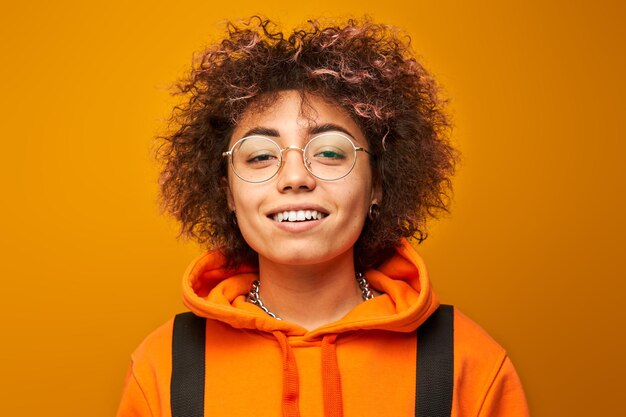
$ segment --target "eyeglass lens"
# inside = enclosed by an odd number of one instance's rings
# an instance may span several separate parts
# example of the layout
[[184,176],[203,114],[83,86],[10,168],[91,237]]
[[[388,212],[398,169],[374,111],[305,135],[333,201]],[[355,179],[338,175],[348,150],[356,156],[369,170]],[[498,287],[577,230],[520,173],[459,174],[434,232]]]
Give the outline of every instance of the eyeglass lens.
[[[324,180],[335,180],[346,176],[352,169],[354,165],[356,152],[353,143],[345,137],[337,134],[324,134],[314,138],[306,145],[304,155],[305,167],[315,176]],[[260,136],[252,136],[240,140],[232,150],[232,162],[235,173],[244,180],[252,182],[261,182],[272,178],[280,169],[282,158],[282,153],[294,150],[293,148],[287,148],[281,151],[280,147],[273,141],[268,138]]]

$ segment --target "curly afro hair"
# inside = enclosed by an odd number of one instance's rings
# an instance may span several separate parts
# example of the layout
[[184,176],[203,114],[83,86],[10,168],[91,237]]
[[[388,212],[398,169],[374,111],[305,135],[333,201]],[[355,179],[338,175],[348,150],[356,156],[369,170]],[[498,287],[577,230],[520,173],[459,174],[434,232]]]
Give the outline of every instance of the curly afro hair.
[[158,157],[162,163],[161,186],[163,206],[179,220],[182,226],[181,233],[223,253],[229,267],[235,268],[243,264],[255,266],[259,256],[247,245],[229,211],[224,179],[228,166],[221,153],[227,150],[232,131],[243,113],[252,105],[284,90],[296,90],[321,97],[339,106],[352,116],[367,138],[371,152],[374,177],[381,185],[384,194],[375,220],[368,219],[355,246],[355,266],[362,270],[379,264],[389,257],[402,238],[414,237],[421,241],[426,237],[426,220],[447,210],[457,155],[449,140],[450,125],[436,83],[411,52],[409,38],[390,26],[364,21],[348,20],[344,23],[323,26],[317,21],[308,21],[307,25],[288,34],[278,31],[270,20],[256,16],[243,23],[228,23],[225,38],[199,55],[189,74],[177,84],[176,94],[184,96],[183,104],[175,108],[171,117],[171,133],[160,137]]

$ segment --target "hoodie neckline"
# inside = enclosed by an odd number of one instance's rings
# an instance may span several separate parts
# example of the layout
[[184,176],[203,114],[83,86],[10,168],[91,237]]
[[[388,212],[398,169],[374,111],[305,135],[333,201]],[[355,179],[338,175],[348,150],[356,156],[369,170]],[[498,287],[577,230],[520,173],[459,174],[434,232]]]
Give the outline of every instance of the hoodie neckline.
[[320,340],[326,334],[338,334],[362,330],[382,330],[402,332],[414,331],[438,306],[438,301],[432,290],[425,266],[421,258],[407,240],[403,240],[393,256],[377,268],[368,270],[365,274],[370,286],[383,293],[373,299],[361,303],[340,320],[309,331],[299,325],[282,320],[273,319],[258,307],[247,302],[246,298],[252,281],[258,278],[258,271],[254,268],[245,266],[235,271],[230,271],[224,268],[224,259],[218,251],[207,252],[198,257],[186,271],[183,281],[183,300],[186,306],[197,315],[222,322],[236,328],[255,330],[267,333],[279,331],[290,337],[302,338],[304,340]]

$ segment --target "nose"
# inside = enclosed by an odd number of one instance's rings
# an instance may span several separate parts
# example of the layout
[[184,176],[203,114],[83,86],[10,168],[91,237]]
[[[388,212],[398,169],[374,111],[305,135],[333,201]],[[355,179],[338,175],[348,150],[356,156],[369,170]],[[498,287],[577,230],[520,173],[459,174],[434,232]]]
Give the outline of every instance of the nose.
[[278,179],[277,184],[279,191],[283,192],[292,191],[309,191],[314,189],[316,185],[316,178],[304,167],[304,155],[302,149],[294,146],[291,146],[284,149],[282,153],[282,166],[278,175]]

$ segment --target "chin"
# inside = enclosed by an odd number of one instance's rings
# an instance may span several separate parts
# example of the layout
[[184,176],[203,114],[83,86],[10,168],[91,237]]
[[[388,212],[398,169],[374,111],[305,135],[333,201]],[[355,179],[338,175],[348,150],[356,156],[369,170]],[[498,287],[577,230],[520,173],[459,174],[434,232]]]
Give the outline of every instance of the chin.
[[[303,242],[301,244],[295,243],[291,244],[286,248],[276,248],[270,251],[257,251],[260,257],[271,263],[280,265],[291,266],[306,266],[319,265],[331,262],[335,263],[340,262],[347,257],[353,262],[353,246],[349,245],[345,248],[341,247],[337,248],[328,248],[326,244]],[[319,250],[322,246],[325,250]],[[318,249],[315,249],[316,245]]]

